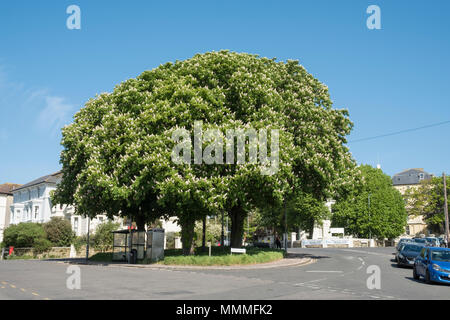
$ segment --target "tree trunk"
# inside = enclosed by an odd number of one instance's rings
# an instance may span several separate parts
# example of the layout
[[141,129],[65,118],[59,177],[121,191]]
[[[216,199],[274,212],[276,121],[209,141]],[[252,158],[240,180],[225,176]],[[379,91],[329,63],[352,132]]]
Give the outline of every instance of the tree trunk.
[[195,220],[187,220],[187,221],[183,219],[185,221],[180,221],[181,225],[181,236],[183,255],[192,255],[194,254],[194,250],[193,241],[194,236]]
[[229,214],[231,221],[231,239],[230,244],[232,248],[238,248],[242,247],[242,242],[244,226],[244,222],[246,215],[246,214],[242,207],[236,206],[231,209],[230,213]]
[[204,252],[206,248],[206,215],[203,219],[203,226],[202,243],[202,248]]
[[145,231],[145,226],[146,222],[142,214],[138,214],[140,215],[136,216],[136,225],[138,230],[141,231]]

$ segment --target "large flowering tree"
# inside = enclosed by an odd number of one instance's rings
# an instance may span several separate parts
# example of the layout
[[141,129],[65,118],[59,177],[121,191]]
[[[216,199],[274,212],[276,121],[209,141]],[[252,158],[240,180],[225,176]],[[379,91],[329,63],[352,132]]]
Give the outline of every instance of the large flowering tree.
[[[192,59],[165,64],[118,85],[112,93],[104,93],[91,100],[76,114],[74,123],[63,129],[62,151],[63,179],[55,194],[55,202],[74,205],[79,213],[93,216],[106,212],[111,216],[122,215],[133,217],[141,228],[147,222],[161,216],[177,215],[182,228],[182,240],[186,253],[190,252],[195,222],[206,214],[226,212],[232,220],[231,246],[241,246],[244,220],[250,209],[269,205],[277,209],[295,189],[312,195],[322,201],[338,186],[344,183],[342,176],[355,165],[345,143],[352,126],[346,110],[333,110],[327,87],[312,76],[296,61],[280,62],[250,54],[222,51],[195,55]],[[224,135],[227,129],[279,130],[279,154],[270,145],[268,151],[279,158],[274,174],[262,174],[261,163],[231,163],[225,164],[175,163],[171,157],[176,142],[171,138],[175,130],[183,128],[192,134],[196,120],[202,122],[203,130],[214,129]],[[212,142],[203,141],[202,151]]]

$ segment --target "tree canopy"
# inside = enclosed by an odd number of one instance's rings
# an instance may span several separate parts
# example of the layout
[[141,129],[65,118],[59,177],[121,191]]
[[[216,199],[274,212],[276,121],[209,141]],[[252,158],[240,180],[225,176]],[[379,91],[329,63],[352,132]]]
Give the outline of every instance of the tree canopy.
[[[408,215],[415,216],[423,215],[426,223],[431,231],[441,233],[445,233],[444,196],[443,177],[434,177],[428,180],[422,180],[420,184],[417,188],[410,188],[405,192],[404,197],[407,204]],[[447,181],[447,194],[450,194],[450,187]]]
[[384,174],[381,169],[377,169],[367,165],[363,165],[358,168],[361,177],[351,190],[347,190],[348,192],[343,196],[338,198],[333,208],[332,225],[338,227],[345,227],[347,233],[366,238],[371,235],[377,238],[394,238],[402,234],[407,221],[407,216],[405,208],[405,203],[400,192],[393,187],[391,179],[388,175]]
[[[63,129],[61,161],[63,178],[54,195],[55,203],[74,205],[78,213],[93,216],[106,212],[110,217],[120,215],[135,218],[140,229],[147,222],[161,216],[177,216],[182,227],[183,248],[189,247],[193,239],[195,222],[208,213],[226,212],[232,220],[231,246],[241,246],[244,218],[251,209],[269,205],[279,209],[288,194],[295,188],[322,200],[337,186],[343,183],[342,174],[355,164],[345,144],[352,125],[345,109],[333,109],[327,87],[312,76],[296,61],[282,62],[249,54],[221,51],[195,55],[192,59],[167,63],[116,86],[113,92],[101,94],[90,100],[75,116],[74,122]],[[177,163],[173,161],[172,152],[177,143],[172,137],[177,130],[184,129],[191,133],[184,141],[189,144],[194,140],[193,131],[200,121],[203,132],[214,129],[222,137],[226,137],[226,130],[267,130],[269,142],[275,137],[273,129],[279,132],[279,150],[272,144],[266,149],[276,161],[276,169],[269,174],[261,174],[264,164],[249,161],[229,163]],[[206,135],[200,143],[201,153],[214,157],[234,146],[234,138],[222,144]],[[195,147],[189,150],[191,160],[196,152]],[[246,143],[244,153],[249,152],[250,143]],[[239,150],[231,150],[239,158]]]

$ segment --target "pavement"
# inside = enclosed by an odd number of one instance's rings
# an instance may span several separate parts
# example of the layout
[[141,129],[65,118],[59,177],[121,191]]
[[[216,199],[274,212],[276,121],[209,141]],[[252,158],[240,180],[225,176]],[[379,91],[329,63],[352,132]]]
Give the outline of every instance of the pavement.
[[[392,259],[395,248],[358,248],[344,249],[322,248],[315,249],[295,248],[288,251],[296,255],[294,259],[305,259],[301,262],[269,267],[255,267],[219,269],[183,267],[172,268],[134,267],[111,265],[76,265],[53,261],[32,261],[22,260],[0,261],[0,299],[18,299],[22,300],[35,299],[103,299],[122,300],[126,299],[177,300],[245,300],[249,299],[262,300],[268,299],[297,300],[304,299],[377,300],[430,299],[450,299],[450,286],[437,284],[429,285],[413,279],[411,269],[397,267]],[[380,272],[380,289],[370,289],[367,283],[374,265]],[[74,267],[79,268],[80,280],[80,289],[71,289],[67,285],[71,278]]]

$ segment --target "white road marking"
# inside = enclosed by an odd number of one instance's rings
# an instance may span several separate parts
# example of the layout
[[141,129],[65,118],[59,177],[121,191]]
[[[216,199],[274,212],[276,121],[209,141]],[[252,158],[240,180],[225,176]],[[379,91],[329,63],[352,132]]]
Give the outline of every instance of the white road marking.
[[321,278],[323,279],[318,279],[305,282],[301,283],[293,284],[296,286],[301,286],[308,283],[318,282],[320,281],[327,280],[327,278]]
[[312,273],[343,273],[343,271],[339,271],[323,270],[309,270],[311,271],[307,271],[305,272]]

